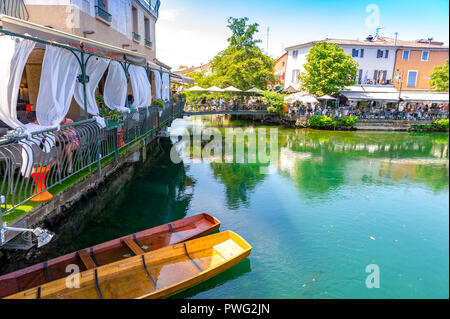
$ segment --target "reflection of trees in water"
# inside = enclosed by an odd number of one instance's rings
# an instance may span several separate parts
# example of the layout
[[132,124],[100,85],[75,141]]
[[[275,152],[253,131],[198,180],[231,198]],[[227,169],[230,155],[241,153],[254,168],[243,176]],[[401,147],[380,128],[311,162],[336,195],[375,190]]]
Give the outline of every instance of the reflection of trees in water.
[[227,207],[234,210],[238,209],[241,205],[247,206],[248,204],[249,193],[255,189],[256,185],[264,179],[264,175],[260,173],[260,169],[261,165],[257,164],[247,164],[225,163],[210,163],[215,178],[225,185]]

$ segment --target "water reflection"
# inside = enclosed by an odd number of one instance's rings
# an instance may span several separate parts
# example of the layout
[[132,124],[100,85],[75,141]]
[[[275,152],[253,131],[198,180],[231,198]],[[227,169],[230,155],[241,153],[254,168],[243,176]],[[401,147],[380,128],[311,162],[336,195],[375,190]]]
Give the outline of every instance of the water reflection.
[[[292,181],[300,192],[306,194],[310,198],[318,197],[322,198],[345,185],[369,184],[418,183],[425,185],[434,191],[438,191],[448,189],[449,167],[448,134],[428,134],[385,132],[356,132],[322,131],[306,129],[289,129],[279,128],[277,173]],[[225,186],[227,208],[235,210],[249,205],[249,195],[269,176],[260,173],[261,163],[228,164],[222,163],[209,163],[216,180]],[[187,129],[191,134],[196,130],[213,127],[219,129],[223,137],[226,127],[258,127],[257,124],[233,120],[228,116],[186,118],[178,123],[180,128]],[[183,149],[184,156],[191,159],[196,156],[192,149]],[[247,156],[247,145],[245,151]]]

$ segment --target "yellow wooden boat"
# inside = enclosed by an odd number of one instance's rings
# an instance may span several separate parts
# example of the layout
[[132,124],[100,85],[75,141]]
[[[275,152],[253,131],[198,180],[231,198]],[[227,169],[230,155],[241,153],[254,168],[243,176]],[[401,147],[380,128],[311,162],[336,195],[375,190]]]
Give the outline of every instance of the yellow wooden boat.
[[245,259],[250,254],[252,247],[236,233],[229,231],[219,233],[158,249],[141,255],[135,256],[82,272],[80,274],[78,288],[72,288],[76,283],[75,276],[60,279],[9,296],[5,299],[96,299],[100,298],[111,299],[150,299],[170,296],[191,287],[220,273]]

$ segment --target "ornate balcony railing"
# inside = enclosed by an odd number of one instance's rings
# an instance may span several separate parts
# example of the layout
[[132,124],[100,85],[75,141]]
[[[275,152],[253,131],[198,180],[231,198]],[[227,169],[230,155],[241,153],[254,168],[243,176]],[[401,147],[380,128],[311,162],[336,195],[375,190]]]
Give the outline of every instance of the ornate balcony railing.
[[134,40],[139,41],[141,40],[141,35],[137,34],[139,33],[133,32],[132,31],[132,36]]
[[112,15],[104,9],[98,6],[95,6],[96,11],[96,15],[102,19],[110,23],[112,22]]
[[152,43],[149,39],[145,38],[145,45],[149,47],[152,47]]
[[29,14],[26,6],[23,0],[0,0],[0,14],[2,14],[10,16],[24,20],[28,20],[29,18]]
[[182,114],[185,101],[180,101],[176,103],[167,102],[164,108],[160,109],[154,106],[140,108],[129,113],[124,113],[119,125],[102,128],[92,119],[61,126],[60,130],[52,129],[33,133],[29,135],[18,135],[12,131],[6,136],[0,137],[0,226],[4,220],[10,222],[12,217],[5,215],[31,200],[42,197],[51,196],[47,191],[78,173],[95,165],[101,174],[102,160],[110,156],[114,156],[117,163],[119,158],[119,150],[144,137],[150,139],[155,138],[158,130],[165,126],[169,126],[173,120]]
[[139,3],[146,8],[150,10],[149,11],[155,14],[156,18],[158,18],[160,5],[160,0],[138,0]]

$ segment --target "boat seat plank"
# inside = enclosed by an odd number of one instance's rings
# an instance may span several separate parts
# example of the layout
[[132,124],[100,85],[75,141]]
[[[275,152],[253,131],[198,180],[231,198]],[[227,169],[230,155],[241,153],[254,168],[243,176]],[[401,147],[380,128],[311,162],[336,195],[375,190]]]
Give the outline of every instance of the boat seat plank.
[[77,253],[84,265],[87,269],[92,269],[97,267],[93,259],[92,258],[86,251],[82,250],[83,251],[78,251]]
[[145,253],[145,252],[142,248],[137,245],[135,241],[130,238],[127,238],[123,240],[123,243],[136,255],[140,255]]

